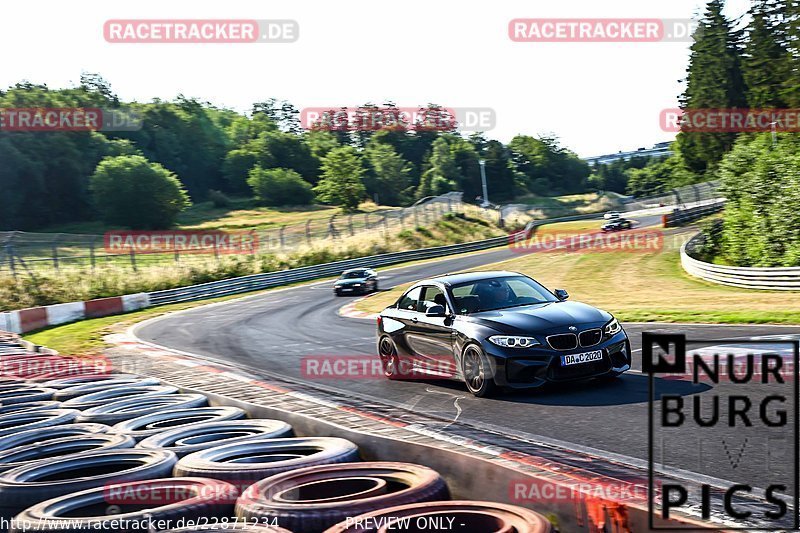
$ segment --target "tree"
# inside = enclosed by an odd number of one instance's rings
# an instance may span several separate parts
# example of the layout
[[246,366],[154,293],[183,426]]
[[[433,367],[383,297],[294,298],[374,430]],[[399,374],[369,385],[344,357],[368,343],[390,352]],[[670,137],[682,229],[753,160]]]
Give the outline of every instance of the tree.
[[311,185],[307,182],[296,172],[290,169],[280,168],[264,169],[256,165],[249,173],[248,182],[257,200],[263,204],[272,206],[289,205],[306,205],[312,203],[314,197]]
[[461,179],[460,171],[451,150],[450,145],[445,137],[439,137],[433,142],[431,154],[428,162],[429,167],[422,175],[419,186],[417,190],[417,198],[423,198],[427,196],[440,194],[456,189],[458,183]]
[[163,229],[172,226],[177,215],[191,204],[186,192],[178,178],[158,163],[152,163],[141,155],[110,157],[103,159],[98,165],[90,181],[90,188],[95,207],[107,224],[125,226],[135,229]]
[[776,18],[775,8],[773,0],[756,0],[749,12],[751,20],[747,29],[747,36],[742,63],[742,74],[747,87],[747,104],[752,108],[780,108],[786,105],[782,92],[784,82],[787,76],[788,60],[788,53],[785,46],[785,37],[782,25]]
[[[711,0],[707,5],[704,16],[695,35],[695,41],[692,45],[686,81],[686,88],[681,98],[681,108],[685,110],[711,108],[723,109],[746,106],[745,86],[741,70],[741,53],[738,42],[740,38],[722,12],[724,0]],[[677,135],[677,141],[689,169],[700,174],[713,171],[723,156],[732,147],[737,133],[711,132],[681,132]]]
[[352,212],[358,207],[366,192],[362,179],[364,171],[361,161],[355,149],[349,146],[344,146],[330,151],[323,160],[322,167],[322,178],[314,190],[318,199],[322,202],[341,206],[345,212]]
[[377,142],[370,142],[365,152],[366,159],[370,166],[369,179],[365,179],[368,194],[377,194],[379,202],[386,205],[401,205],[408,200],[409,176],[411,169],[410,164],[401,157],[391,146]]

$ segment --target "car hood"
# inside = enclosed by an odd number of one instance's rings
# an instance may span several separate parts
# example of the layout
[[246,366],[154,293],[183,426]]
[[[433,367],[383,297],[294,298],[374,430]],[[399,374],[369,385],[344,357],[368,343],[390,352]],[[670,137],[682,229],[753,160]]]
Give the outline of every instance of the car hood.
[[516,334],[540,332],[545,333],[556,331],[565,331],[570,326],[576,326],[580,329],[584,329],[589,326],[596,327],[610,321],[613,316],[604,311],[580,302],[553,302],[478,313],[469,316],[475,321],[504,333]]

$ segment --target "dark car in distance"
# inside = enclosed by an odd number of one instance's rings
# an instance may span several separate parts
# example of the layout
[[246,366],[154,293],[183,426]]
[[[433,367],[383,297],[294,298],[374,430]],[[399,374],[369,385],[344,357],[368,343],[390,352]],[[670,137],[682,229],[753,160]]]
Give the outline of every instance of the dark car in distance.
[[344,271],[334,284],[334,295],[341,296],[345,294],[365,294],[379,290],[379,278],[377,272],[372,269],[357,268]]
[[602,225],[601,230],[604,232],[619,231],[629,229],[631,229],[633,225],[631,221],[626,219],[618,218],[610,221]]
[[611,314],[583,303],[567,301],[568,293],[560,288],[552,292],[530,277],[515,272],[494,271],[447,275],[417,282],[404,293],[395,304],[385,309],[378,318],[378,352],[387,378],[455,379],[464,381],[472,394],[481,397],[490,395],[498,387],[514,389],[538,388],[547,383],[566,382],[591,378],[614,378],[631,368],[631,348],[627,335],[620,324]]

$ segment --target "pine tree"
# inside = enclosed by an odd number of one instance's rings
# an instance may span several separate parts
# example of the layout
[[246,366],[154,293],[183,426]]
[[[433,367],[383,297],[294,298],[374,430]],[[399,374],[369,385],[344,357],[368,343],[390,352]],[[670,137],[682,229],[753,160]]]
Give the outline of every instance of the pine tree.
[[747,37],[742,65],[743,76],[747,86],[747,104],[752,108],[781,108],[786,106],[783,91],[788,69],[788,52],[786,48],[784,27],[780,23],[774,0],[757,0],[749,11],[751,18],[747,31]]
[[[680,100],[682,109],[725,108],[743,107],[746,105],[745,86],[741,70],[741,52],[739,42],[741,36],[732,28],[730,23],[723,14],[723,0],[711,0],[708,4],[692,45],[685,90]],[[681,132],[678,136],[677,140],[689,169],[699,173],[705,173],[714,170],[724,154],[732,147],[737,133],[703,132]]]

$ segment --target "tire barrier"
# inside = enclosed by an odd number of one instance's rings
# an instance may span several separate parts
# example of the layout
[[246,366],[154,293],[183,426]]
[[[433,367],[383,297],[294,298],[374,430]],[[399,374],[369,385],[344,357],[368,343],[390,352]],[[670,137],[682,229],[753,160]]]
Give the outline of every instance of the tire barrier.
[[93,375],[76,376],[65,378],[42,380],[41,385],[49,388],[62,389],[82,385],[120,379],[142,379],[143,376],[132,374],[97,374]]
[[76,397],[62,403],[65,408],[69,408],[83,410],[121,400],[134,397],[141,397],[171,394],[177,393],[179,389],[177,387],[164,385],[151,385],[153,386],[129,387],[120,387],[103,390]]
[[348,532],[369,533],[384,533],[388,531],[404,531],[415,532],[442,528],[442,524],[457,524],[464,532],[552,533],[554,529],[545,517],[531,510],[516,506],[491,502],[467,501],[445,501],[441,502],[425,503],[398,506],[353,517],[328,529],[324,533],[344,533]]
[[284,438],[293,436],[293,428],[288,424],[278,420],[263,419],[258,420],[224,421],[198,424],[166,431],[148,437],[137,444],[137,448],[154,449],[167,449],[174,452],[180,458],[194,452],[214,447],[261,438]]
[[115,379],[101,380],[96,382],[73,386],[60,389],[53,395],[53,399],[59,401],[65,401],[83,395],[94,392],[115,388],[127,388],[133,386],[137,386],[156,385],[160,384],[159,380],[152,378],[117,378]]
[[77,422],[98,423],[112,425],[128,420],[166,409],[183,409],[207,406],[207,398],[201,394],[167,394],[130,398],[87,409],[78,417]]
[[30,429],[46,427],[72,423],[80,413],[79,411],[67,409],[54,409],[52,410],[28,411],[10,413],[6,415],[0,416],[0,437],[24,431]]
[[49,400],[39,401],[13,403],[8,405],[0,404],[0,416],[16,412],[44,410],[63,408],[60,402]]
[[[230,516],[238,492],[233,485],[212,479],[190,478],[170,478],[120,483],[85,490],[47,500],[26,509],[16,518],[20,522],[26,522],[38,526],[32,531],[44,531],[62,533],[71,533],[79,531],[114,531],[112,524],[124,524],[125,531],[152,531],[151,524],[164,523],[190,523],[217,518],[222,519]],[[98,516],[97,509],[110,507],[116,512]],[[23,533],[23,528],[11,529],[11,533]],[[201,529],[193,527],[187,531],[196,531]],[[116,530],[123,529],[118,525]]]
[[308,466],[359,461],[358,449],[355,444],[345,439],[333,437],[305,437],[303,438],[268,439],[254,439],[249,441],[224,445],[192,453],[180,459],[174,471],[176,476],[210,477],[227,481],[248,484],[282,472]]
[[427,467],[412,464],[388,462],[367,462],[318,466],[293,470],[272,476],[245,489],[237,502],[235,514],[246,522],[275,518],[280,526],[296,532],[320,532],[352,517],[387,508],[449,499],[449,492],[445,482],[437,472]]
[[112,484],[161,478],[169,476],[177,460],[176,456],[171,451],[155,450],[119,449],[115,450],[87,452],[75,456],[49,459],[10,469],[0,474],[0,518],[10,518],[37,503],[64,495]]
[[8,405],[18,403],[24,403],[53,400],[56,390],[50,388],[30,386],[24,387],[17,387],[13,389],[5,390],[0,390],[0,405]]
[[169,429],[187,426],[200,423],[217,421],[245,419],[246,414],[243,410],[235,407],[200,407],[198,408],[167,410],[142,416],[118,423],[111,427],[111,432],[131,435],[138,441]]
[[102,433],[64,437],[41,442],[33,443],[13,448],[0,452],[0,472],[44,459],[72,456],[83,452],[106,450],[134,448],[135,442],[130,436]]
[[0,451],[8,450],[17,447],[37,443],[44,443],[56,439],[72,436],[87,436],[95,434],[105,433],[110,429],[108,426],[97,424],[66,424],[30,429],[0,437]]

